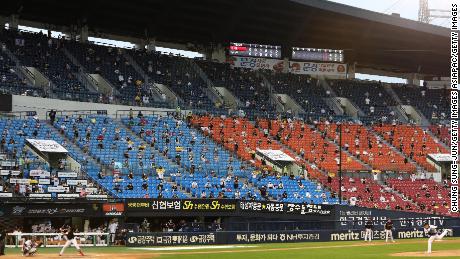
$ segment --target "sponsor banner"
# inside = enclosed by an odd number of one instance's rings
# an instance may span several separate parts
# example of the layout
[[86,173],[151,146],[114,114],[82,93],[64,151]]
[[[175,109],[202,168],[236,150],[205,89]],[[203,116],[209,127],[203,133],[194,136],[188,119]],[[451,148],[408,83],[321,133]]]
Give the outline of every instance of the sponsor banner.
[[240,201],[239,204],[240,210],[244,212],[264,212],[288,214],[305,215],[326,216],[331,216],[334,210],[334,205],[309,204],[289,203],[270,202],[260,201]]
[[321,75],[330,76],[340,76],[345,77],[347,70],[347,64],[331,63],[304,62],[290,61],[289,64],[289,72],[295,74]]
[[14,167],[16,164],[16,162],[14,161],[2,161],[0,165],[3,167]]
[[227,199],[218,200],[206,199],[166,199],[158,200],[139,199],[126,201],[126,210],[129,215],[144,213],[149,213],[153,212],[167,214],[174,214],[178,212],[197,213],[217,213],[230,216],[235,215],[253,214],[258,213],[271,213],[275,216],[288,215],[300,216],[304,215],[325,217],[333,217],[334,205],[302,204],[259,201],[242,201]]
[[43,185],[49,185],[50,183],[50,179],[45,178],[41,178],[38,180],[38,184]]
[[282,151],[280,150],[276,150],[268,149],[270,150],[257,149],[257,152],[261,153],[264,156],[271,160],[276,161],[287,161],[292,162],[296,160],[294,159]]
[[100,205],[96,204],[86,204],[76,203],[70,204],[48,203],[42,203],[38,204],[18,204],[16,205],[12,204],[8,204],[5,211],[7,215],[15,217],[80,217],[87,217],[96,216],[100,215]]
[[50,177],[50,172],[43,170],[30,170],[29,174],[30,176],[43,178]]
[[89,183],[88,182],[87,180],[82,180],[68,179],[67,182],[68,185],[80,185],[78,184],[85,186]]
[[20,171],[10,170],[0,170],[0,175],[3,176],[16,176],[20,174],[21,173]]
[[218,244],[216,238],[218,233],[186,233],[179,232],[175,233],[128,233],[126,246],[130,247],[149,246],[161,246],[184,245],[205,245]]
[[68,153],[68,151],[58,143],[56,141],[52,140],[47,140],[31,139],[27,139],[27,142],[33,146],[35,148],[41,152],[58,153]]
[[237,210],[237,205],[236,200],[225,200],[197,199],[188,199],[176,200],[172,199],[170,200],[142,200],[128,201],[126,204],[127,211],[134,212],[181,212],[234,212]]
[[58,199],[72,199],[79,198],[80,196],[79,194],[75,193],[71,194],[59,194],[57,195]]
[[20,179],[12,178],[10,179],[10,183],[15,184],[22,184],[29,185],[30,183],[30,179],[24,179],[18,178]]
[[13,194],[12,193],[8,193],[0,192],[0,198],[8,198],[13,197]]
[[123,203],[112,203],[108,204],[103,204],[102,206],[102,210],[105,216],[121,216],[124,214],[125,210],[125,204]]
[[69,190],[69,187],[59,186],[49,186],[47,190],[49,191],[47,192],[56,193],[63,193]]
[[230,63],[232,67],[236,67],[245,68],[256,70],[260,69],[275,70],[273,71],[283,72],[284,62],[283,60],[273,59],[260,58],[252,57],[243,57],[231,56],[228,62]]
[[77,173],[75,172],[58,172],[58,178],[74,178],[78,177]]
[[31,193],[30,195],[29,193],[29,198],[34,199],[51,199],[51,194],[49,193]]
[[[192,233],[186,232],[152,233],[128,233],[127,242],[127,247],[158,246],[189,245],[235,244],[282,243],[307,242],[346,241],[364,240],[364,230],[354,231],[315,230],[310,230],[306,231],[251,231],[245,232],[241,231],[207,232]],[[417,229],[408,229],[393,231],[393,235],[395,239],[404,239],[421,238],[425,237],[423,228]],[[378,240],[383,240],[385,236],[384,230],[377,230],[373,232],[373,239]],[[448,236],[460,236],[460,228],[450,228],[454,234],[449,233]]]
[[452,218],[444,216],[402,211],[387,210],[379,209],[373,209],[360,207],[344,206],[336,206],[336,229],[362,229],[367,221],[372,220],[376,228],[379,228],[383,227],[388,219],[392,220],[396,229],[400,228],[402,229],[411,227],[412,228],[417,228],[422,227],[425,222],[428,222],[432,225],[443,226],[447,226],[449,227],[459,223],[459,221],[451,220],[445,220]]

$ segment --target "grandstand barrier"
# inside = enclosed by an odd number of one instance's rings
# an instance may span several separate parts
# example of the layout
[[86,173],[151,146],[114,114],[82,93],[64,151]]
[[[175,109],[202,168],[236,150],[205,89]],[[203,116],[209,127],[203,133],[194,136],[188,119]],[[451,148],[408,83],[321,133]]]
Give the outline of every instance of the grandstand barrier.
[[[22,246],[23,238],[31,238],[35,237],[37,241],[43,244],[43,247],[63,247],[66,241],[64,238],[62,233],[27,233],[15,232],[13,233],[9,233],[6,235],[13,237],[12,243],[7,244],[6,247],[14,247],[16,248]],[[108,246],[102,237],[106,240],[109,240],[110,233],[88,232],[83,233],[74,233],[77,239],[80,246]]]
[[[179,232],[155,233],[128,233],[126,245],[130,247],[155,246],[195,245],[233,244],[281,243],[310,242],[345,241],[364,240],[365,228],[361,230],[345,230],[341,231],[335,230],[317,230],[295,231],[232,231],[210,232],[187,233]],[[393,236],[397,239],[423,238],[425,235],[422,228],[409,228],[405,229],[398,229],[393,231]],[[385,240],[385,234],[383,229],[373,231],[373,240]],[[448,236],[460,236],[460,227],[450,228],[453,232],[448,234]]]
[[[235,218],[231,221],[237,222],[242,220],[237,217],[252,219],[257,217],[281,221],[291,220],[304,221],[314,221],[318,224],[325,222],[320,228],[331,228],[339,230],[360,229],[366,220],[370,219],[383,226],[384,222],[388,219],[395,221],[395,228],[422,227],[424,222],[428,221],[435,225],[440,225],[452,227],[460,225],[460,218],[430,214],[412,212],[365,208],[342,205],[309,204],[287,203],[267,201],[248,201],[228,199],[130,199],[120,200],[108,199],[92,200],[84,198],[78,198],[72,195],[54,199],[51,204],[49,199],[29,198],[19,201],[18,198],[1,198],[0,215],[4,217],[18,218],[79,217],[91,218],[100,217],[130,217],[134,218],[151,217],[176,217],[184,216],[191,217],[195,216],[208,217],[224,217]],[[248,227],[241,230],[249,230]]]

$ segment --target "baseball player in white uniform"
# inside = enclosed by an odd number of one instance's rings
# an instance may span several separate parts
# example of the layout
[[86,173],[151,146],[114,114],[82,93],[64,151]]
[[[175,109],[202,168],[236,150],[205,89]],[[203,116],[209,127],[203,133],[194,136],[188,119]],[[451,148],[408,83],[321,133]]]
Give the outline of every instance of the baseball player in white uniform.
[[433,241],[438,240],[442,240],[445,235],[450,232],[452,231],[450,230],[444,230],[440,235],[437,227],[438,226],[430,225],[427,223],[425,223],[424,226],[424,231],[425,235],[429,237],[428,242],[428,249],[426,253],[428,253],[428,254],[432,252],[432,249],[431,251]]
[[23,245],[22,248],[22,255],[25,256],[31,256],[35,255],[39,246],[39,245],[35,240],[35,238],[33,238],[26,240],[24,239]]
[[365,241],[371,242],[372,240],[373,232],[373,228],[374,226],[372,220],[368,220],[365,225],[365,230],[364,241],[367,242]]
[[69,247],[71,244],[74,245],[77,250],[81,256],[85,256],[84,255],[75,237],[73,228],[71,227],[66,228],[62,228],[60,229],[63,233],[66,241],[65,245],[64,245],[59,254],[61,257],[67,247]]

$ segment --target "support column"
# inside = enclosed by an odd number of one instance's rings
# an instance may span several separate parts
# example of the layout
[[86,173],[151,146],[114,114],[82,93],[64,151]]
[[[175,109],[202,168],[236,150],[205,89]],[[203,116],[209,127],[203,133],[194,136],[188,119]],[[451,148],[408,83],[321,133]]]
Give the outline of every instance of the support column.
[[79,30],[80,42],[83,42],[84,43],[88,41],[89,32],[88,27],[89,26],[85,25],[79,28]]
[[[224,47],[219,43],[212,51],[211,56],[210,58],[214,60],[218,60],[220,62],[226,62],[226,58],[225,47]],[[206,57],[207,59],[210,57]]]
[[281,72],[285,73],[289,73],[289,67],[290,69],[289,64],[289,60],[287,57],[283,59],[283,71]]
[[18,30],[19,22],[19,15],[15,14],[13,14],[12,16],[11,14],[9,21],[8,20],[9,26],[10,29]]
[[156,49],[156,39],[155,38],[148,40],[148,41],[146,45],[146,48],[148,52],[154,52]]

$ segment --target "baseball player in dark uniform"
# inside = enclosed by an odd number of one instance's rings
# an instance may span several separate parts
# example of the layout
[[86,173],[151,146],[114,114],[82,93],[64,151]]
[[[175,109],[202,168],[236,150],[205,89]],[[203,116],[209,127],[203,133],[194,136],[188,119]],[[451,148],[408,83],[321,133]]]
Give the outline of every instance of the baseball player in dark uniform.
[[59,254],[59,256],[62,256],[66,248],[73,244],[81,256],[85,256],[84,255],[75,237],[74,231],[72,227],[68,227],[66,228],[62,228],[60,229],[62,233],[63,233],[66,240],[66,242]]
[[387,219],[389,220],[385,223],[384,229],[385,235],[385,242],[389,242],[388,241],[390,238],[392,242],[395,242],[393,238],[393,234],[392,231],[394,227],[392,222],[391,219]]

